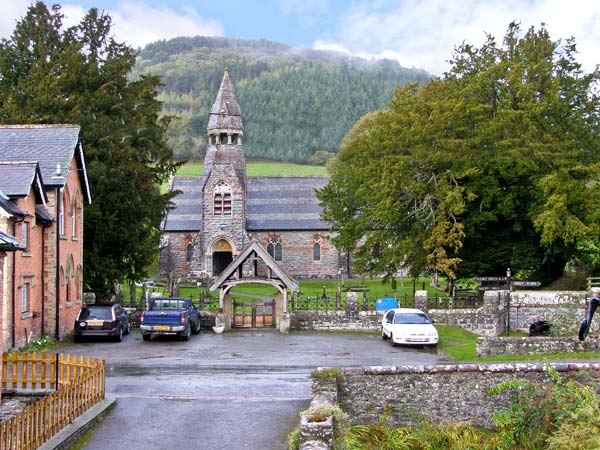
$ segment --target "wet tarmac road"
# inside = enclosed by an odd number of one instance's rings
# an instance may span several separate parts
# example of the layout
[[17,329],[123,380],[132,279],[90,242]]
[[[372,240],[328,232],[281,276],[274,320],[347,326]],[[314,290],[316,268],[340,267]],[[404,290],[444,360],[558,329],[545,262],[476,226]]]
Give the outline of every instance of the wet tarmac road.
[[287,435],[297,425],[299,412],[308,407],[310,392],[310,372],[320,366],[340,366],[436,364],[439,359],[435,350],[393,347],[374,334],[293,333],[286,335],[269,331],[234,331],[220,335],[204,332],[187,342],[165,339],[144,342],[135,330],[120,343],[95,341],[81,344],[63,343],[58,351],[106,359],[106,390],[117,398],[117,406],[94,431],[85,450],[102,450],[112,448],[156,450],[217,450],[228,449],[279,450],[287,448]]

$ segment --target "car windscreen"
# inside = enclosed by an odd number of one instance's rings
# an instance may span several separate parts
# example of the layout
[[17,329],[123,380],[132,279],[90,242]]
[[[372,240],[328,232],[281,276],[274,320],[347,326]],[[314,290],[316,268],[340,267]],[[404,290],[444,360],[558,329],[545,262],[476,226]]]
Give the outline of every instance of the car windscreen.
[[164,309],[175,310],[179,310],[186,309],[185,301],[181,300],[167,299],[159,299],[154,302],[153,309],[157,310]]
[[394,324],[427,324],[431,323],[429,319],[425,314],[419,313],[397,313],[394,317]]
[[111,308],[86,307],[82,309],[79,316],[79,320],[95,319],[104,320],[112,320],[112,312]]

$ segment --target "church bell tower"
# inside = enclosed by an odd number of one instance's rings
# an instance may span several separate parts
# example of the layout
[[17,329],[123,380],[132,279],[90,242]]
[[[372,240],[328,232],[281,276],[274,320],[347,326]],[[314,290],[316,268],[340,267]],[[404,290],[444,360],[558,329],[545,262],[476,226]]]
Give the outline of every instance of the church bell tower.
[[204,165],[203,202],[203,222],[202,233],[204,264],[206,271],[211,276],[217,276],[248,243],[245,227],[246,181],[246,163],[242,144],[244,132],[240,108],[235,98],[229,74],[226,69],[215,101],[210,111],[207,129],[208,135],[208,142]]

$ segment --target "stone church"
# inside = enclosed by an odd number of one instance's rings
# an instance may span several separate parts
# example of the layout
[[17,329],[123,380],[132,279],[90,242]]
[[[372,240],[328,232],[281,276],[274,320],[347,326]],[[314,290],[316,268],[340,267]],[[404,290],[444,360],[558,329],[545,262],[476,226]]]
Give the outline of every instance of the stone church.
[[340,269],[346,273],[346,259],[327,238],[330,226],[320,218],[321,209],[314,191],[328,184],[328,177],[252,177],[247,175],[243,146],[244,130],[240,108],[235,98],[229,74],[226,70],[216,98],[211,109],[208,124],[208,145],[204,163],[204,174],[198,177],[173,177],[168,189],[181,192],[174,198],[173,204],[161,226],[161,249],[159,261],[159,271],[162,276],[172,275],[185,279],[215,278],[252,242],[258,241],[283,270],[291,276],[300,279],[337,277]]

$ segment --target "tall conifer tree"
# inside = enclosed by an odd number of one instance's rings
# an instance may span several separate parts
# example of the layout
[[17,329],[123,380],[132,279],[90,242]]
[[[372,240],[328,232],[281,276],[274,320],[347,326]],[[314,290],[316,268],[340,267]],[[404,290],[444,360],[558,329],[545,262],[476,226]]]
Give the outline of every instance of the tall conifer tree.
[[154,259],[157,251],[159,226],[170,195],[160,194],[159,187],[177,168],[171,160],[172,152],[167,146],[164,138],[169,118],[159,118],[161,104],[156,98],[161,79],[153,76],[142,76],[135,80],[128,79],[136,58],[136,52],[129,46],[116,42],[110,34],[111,18],[93,7],[76,27],[64,28],[61,6],[55,5],[49,10],[42,1],[30,6],[26,15],[17,24],[11,38],[0,41],[0,122],[5,123],[71,123],[80,125],[93,199],[93,203],[84,209],[84,287],[102,295],[110,293],[118,282],[138,279],[145,275],[145,269]]

